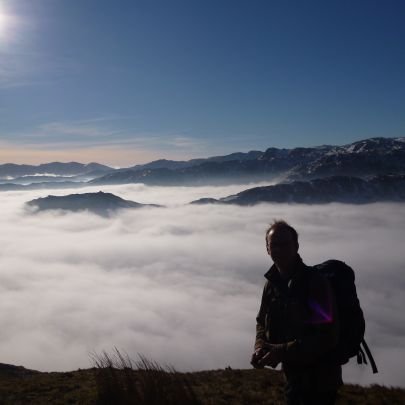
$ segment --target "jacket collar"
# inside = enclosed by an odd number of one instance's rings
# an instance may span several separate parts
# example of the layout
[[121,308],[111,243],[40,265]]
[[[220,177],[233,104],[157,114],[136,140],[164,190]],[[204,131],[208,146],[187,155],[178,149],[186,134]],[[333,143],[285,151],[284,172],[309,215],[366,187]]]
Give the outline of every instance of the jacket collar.
[[[264,277],[272,283],[278,284],[283,282],[283,280],[276,266],[273,264],[270,268],[265,274]],[[295,270],[291,278],[292,279],[300,278],[303,274],[303,272],[307,266],[304,264],[299,254],[297,254],[297,262],[294,270]]]

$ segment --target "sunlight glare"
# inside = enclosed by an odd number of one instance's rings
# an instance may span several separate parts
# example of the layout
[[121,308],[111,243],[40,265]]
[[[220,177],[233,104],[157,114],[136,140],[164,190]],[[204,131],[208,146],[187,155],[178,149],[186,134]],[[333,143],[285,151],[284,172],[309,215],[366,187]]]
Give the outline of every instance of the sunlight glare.
[[10,29],[11,31],[11,26],[13,21],[13,17],[10,15],[5,7],[4,2],[0,1],[0,44],[5,42],[4,41],[9,38],[11,34]]
[[7,20],[7,16],[5,12],[4,7],[2,3],[0,3],[0,38],[1,40],[4,36],[6,31]]

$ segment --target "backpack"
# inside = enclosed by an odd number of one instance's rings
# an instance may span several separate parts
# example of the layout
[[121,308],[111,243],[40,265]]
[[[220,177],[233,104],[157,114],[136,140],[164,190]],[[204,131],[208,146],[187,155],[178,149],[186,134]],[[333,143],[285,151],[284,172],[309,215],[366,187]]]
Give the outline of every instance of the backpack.
[[339,340],[336,353],[341,364],[346,364],[351,357],[357,356],[357,360],[358,364],[367,364],[366,353],[369,360],[374,374],[378,372],[376,365],[367,344],[364,339],[365,327],[365,321],[362,309],[361,309],[355,286],[355,275],[353,269],[343,262],[338,260],[329,260],[314,266],[313,269],[327,279],[328,279],[335,294],[337,310],[339,319]]

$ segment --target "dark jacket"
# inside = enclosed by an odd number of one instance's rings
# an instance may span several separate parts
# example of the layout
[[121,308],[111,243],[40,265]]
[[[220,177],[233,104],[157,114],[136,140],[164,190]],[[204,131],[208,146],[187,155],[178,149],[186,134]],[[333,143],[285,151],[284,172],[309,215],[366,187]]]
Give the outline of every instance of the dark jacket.
[[287,380],[292,381],[296,380],[310,390],[323,391],[336,389],[342,384],[340,363],[332,359],[331,354],[338,341],[339,328],[334,295],[328,281],[305,265],[298,255],[295,271],[291,279],[287,281],[282,278],[274,264],[265,275],[267,281],[263,291],[260,309],[257,318],[255,349],[263,347],[264,343],[285,344],[285,349],[282,364]]

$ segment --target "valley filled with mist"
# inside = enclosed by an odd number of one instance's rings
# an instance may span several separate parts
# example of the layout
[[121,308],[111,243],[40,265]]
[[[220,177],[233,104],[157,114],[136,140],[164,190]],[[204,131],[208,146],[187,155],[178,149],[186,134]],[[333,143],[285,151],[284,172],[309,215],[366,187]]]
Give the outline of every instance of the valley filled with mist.
[[49,195],[68,195],[77,189],[16,191],[2,191],[0,271],[0,286],[3,305],[0,314],[0,361],[43,371],[63,371],[91,366],[90,353],[118,348],[134,358],[139,353],[162,363],[169,363],[179,370],[193,371],[228,367],[248,369],[255,335],[255,319],[264,283],[263,275],[271,264],[265,249],[264,233],[271,220],[283,218],[296,228],[300,236],[300,254],[308,266],[332,258],[342,259],[355,269],[358,293],[366,318],[366,338],[379,368],[379,374],[373,375],[369,366],[358,366],[354,360],[344,367],[344,382],[404,386],[402,360],[405,356],[403,314],[405,285],[403,243],[405,236],[405,205],[400,203],[377,203],[364,205],[332,204],[315,205],[263,203],[247,207],[228,205],[189,205],[191,201],[206,197],[219,199],[242,191],[254,185],[167,187],[129,184],[83,187],[79,193],[104,191],[143,204],[155,204],[163,206],[120,210],[108,216],[101,216],[88,212],[71,213],[62,211],[34,212],[24,205],[28,201]]

